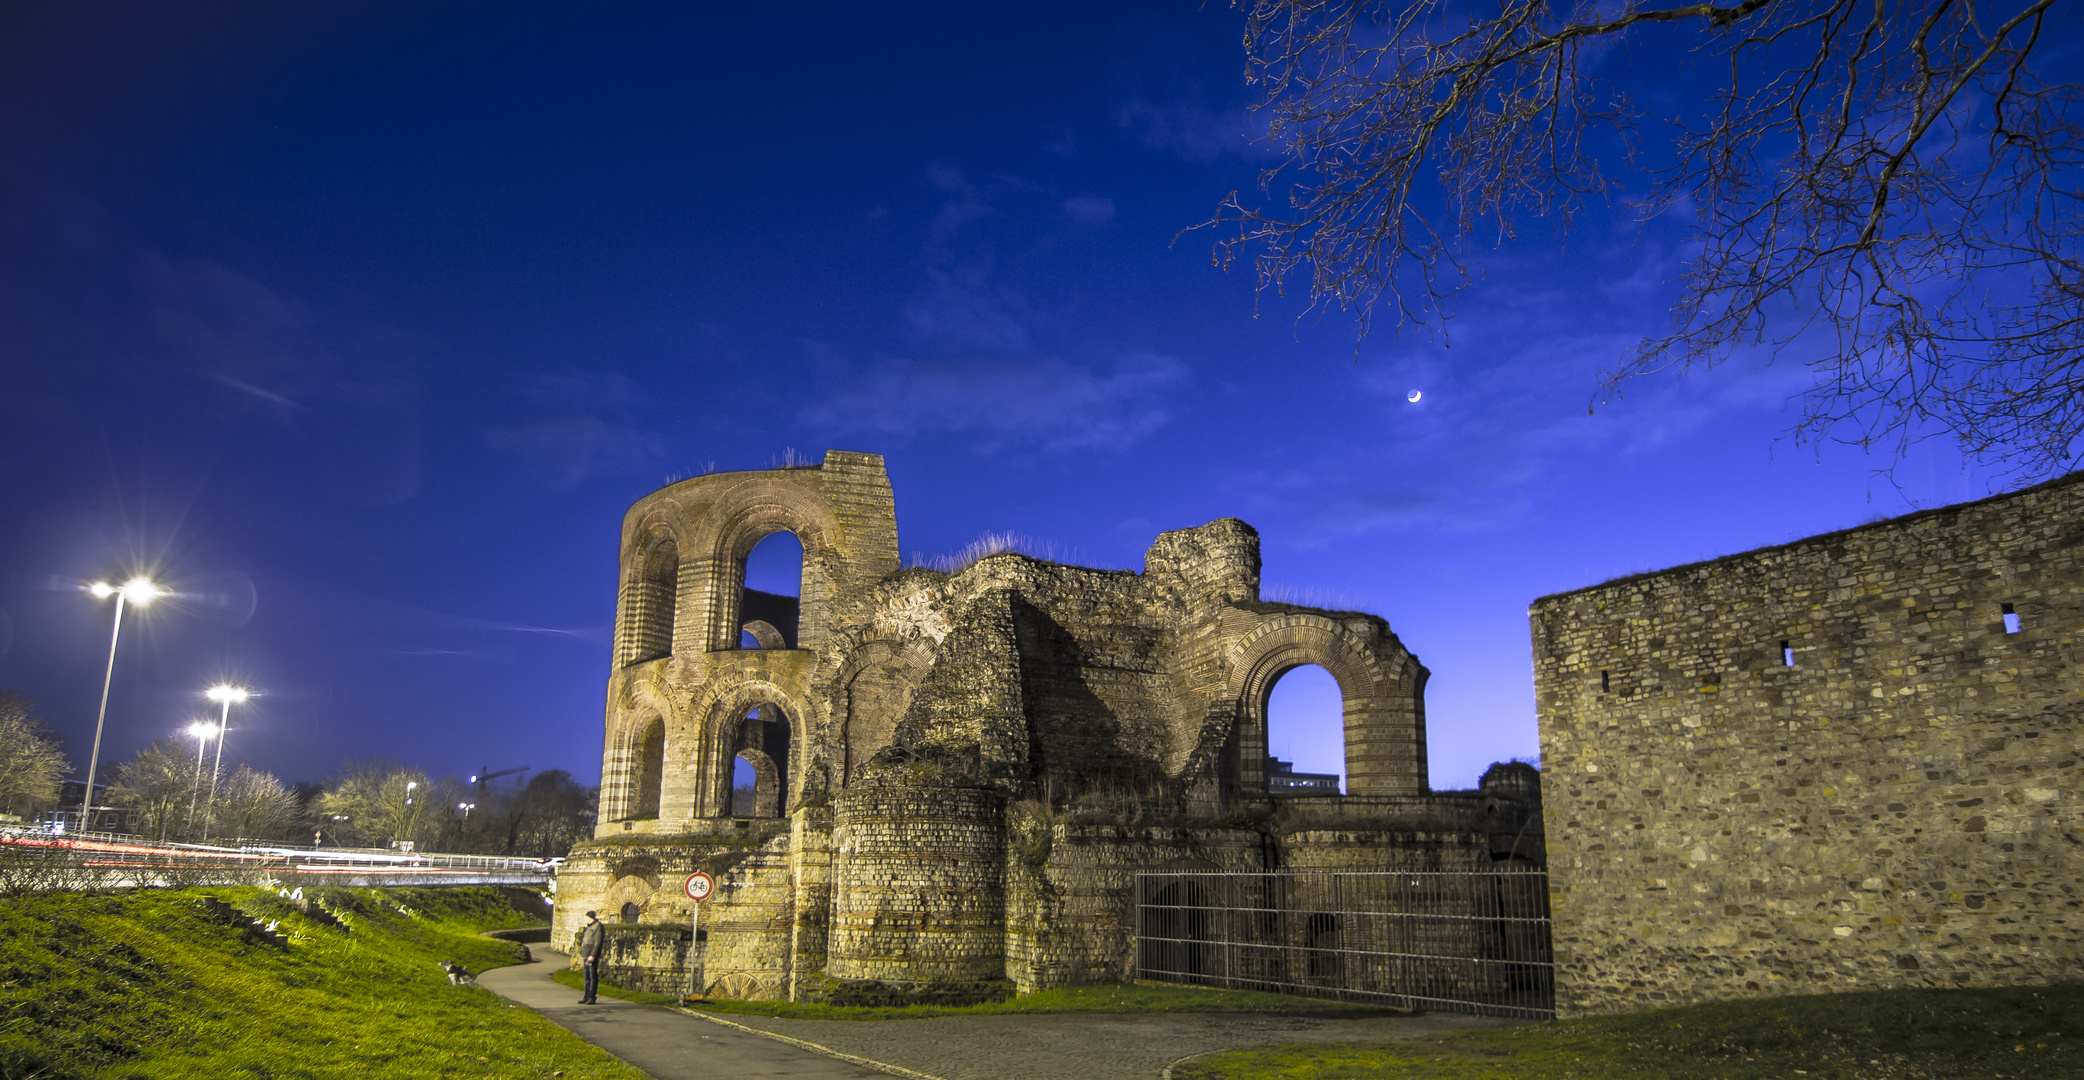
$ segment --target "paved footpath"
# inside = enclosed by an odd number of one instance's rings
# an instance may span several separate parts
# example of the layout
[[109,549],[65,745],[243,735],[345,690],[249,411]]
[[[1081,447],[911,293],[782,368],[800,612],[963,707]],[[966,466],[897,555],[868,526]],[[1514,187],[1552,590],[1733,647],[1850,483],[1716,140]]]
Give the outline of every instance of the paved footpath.
[[[539,963],[485,971],[479,984],[527,1005],[660,1080],[727,1077],[884,1077],[891,1073],[920,1080],[1156,1080],[1167,1066],[1182,1058],[1220,1050],[1290,1043],[1395,1041],[1511,1024],[1517,1022],[1443,1014],[1344,1020],[1244,1014],[1061,1014],[940,1017],[920,1020],[826,1021],[730,1016],[728,1024],[680,1010],[627,1005],[574,1006],[575,992],[547,979],[557,965]],[[746,1027],[782,1036],[885,1067],[879,1071],[764,1038]]]
[[563,958],[551,952],[554,962],[535,962],[483,971],[477,984],[529,1008],[659,1080],[717,1080],[721,1078],[790,1078],[794,1080],[890,1080],[887,1073],[781,1043],[760,1035],[728,1027],[674,1009],[638,1005],[604,997],[595,1005],[577,1005],[578,991],[550,981],[551,973],[564,967]]

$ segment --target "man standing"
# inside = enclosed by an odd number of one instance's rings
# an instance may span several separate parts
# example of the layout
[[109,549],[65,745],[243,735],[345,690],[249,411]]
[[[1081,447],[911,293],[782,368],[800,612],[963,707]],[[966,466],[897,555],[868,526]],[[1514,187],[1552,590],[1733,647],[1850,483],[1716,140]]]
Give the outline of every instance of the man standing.
[[580,1004],[595,1004],[599,977],[599,963],[604,947],[605,931],[594,910],[586,912],[587,922],[580,936],[579,953],[583,967],[584,989]]

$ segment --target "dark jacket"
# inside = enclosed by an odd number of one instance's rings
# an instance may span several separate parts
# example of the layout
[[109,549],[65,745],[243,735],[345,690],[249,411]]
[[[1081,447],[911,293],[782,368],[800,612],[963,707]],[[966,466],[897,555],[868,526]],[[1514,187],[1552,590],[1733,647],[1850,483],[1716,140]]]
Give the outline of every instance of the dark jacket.
[[605,934],[603,924],[597,920],[591,920],[584,928],[580,936],[578,955],[583,959],[599,959],[603,950]]

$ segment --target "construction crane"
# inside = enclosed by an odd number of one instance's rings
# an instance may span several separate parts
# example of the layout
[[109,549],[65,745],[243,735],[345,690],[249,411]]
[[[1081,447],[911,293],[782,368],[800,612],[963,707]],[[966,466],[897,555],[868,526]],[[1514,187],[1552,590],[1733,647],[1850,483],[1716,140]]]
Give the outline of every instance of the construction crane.
[[526,772],[530,770],[530,766],[523,766],[495,771],[489,769],[489,765],[483,768],[479,774],[473,776],[469,779],[475,786],[478,796],[482,798],[489,782],[501,776]]

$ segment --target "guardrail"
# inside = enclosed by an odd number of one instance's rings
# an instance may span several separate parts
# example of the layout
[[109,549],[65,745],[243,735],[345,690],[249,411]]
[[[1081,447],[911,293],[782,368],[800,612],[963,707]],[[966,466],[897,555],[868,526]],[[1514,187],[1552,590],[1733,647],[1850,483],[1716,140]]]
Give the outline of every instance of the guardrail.
[[[69,887],[61,882],[90,874],[111,884],[224,883],[237,879],[312,875],[354,880],[357,884],[431,884],[471,882],[514,884],[547,882],[560,860],[491,856],[342,849],[313,849],[272,845],[233,846],[155,843],[117,834],[97,833],[54,834],[34,829],[0,828],[0,849],[10,856],[12,877],[32,882],[27,887]],[[53,881],[47,886],[32,884],[44,876]]]

